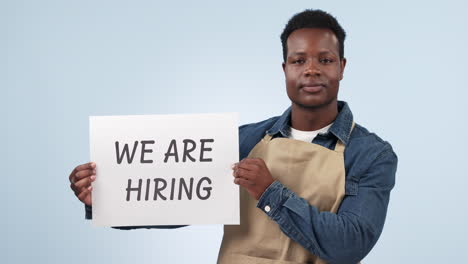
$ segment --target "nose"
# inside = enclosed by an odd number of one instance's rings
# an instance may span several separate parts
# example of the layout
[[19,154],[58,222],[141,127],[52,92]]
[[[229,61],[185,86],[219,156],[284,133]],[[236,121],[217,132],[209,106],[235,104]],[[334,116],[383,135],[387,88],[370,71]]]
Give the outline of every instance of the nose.
[[319,65],[311,60],[310,60],[306,63],[304,73],[305,76],[319,76],[321,75],[321,71]]

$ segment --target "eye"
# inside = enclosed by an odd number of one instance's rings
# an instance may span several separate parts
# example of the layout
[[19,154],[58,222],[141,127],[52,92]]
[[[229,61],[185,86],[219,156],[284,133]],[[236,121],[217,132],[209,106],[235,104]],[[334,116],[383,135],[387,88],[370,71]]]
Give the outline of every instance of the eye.
[[334,62],[333,59],[326,58],[322,58],[321,60],[320,58],[320,63],[327,64]]
[[305,61],[306,60],[300,59],[296,59],[291,62],[294,64],[303,64]]

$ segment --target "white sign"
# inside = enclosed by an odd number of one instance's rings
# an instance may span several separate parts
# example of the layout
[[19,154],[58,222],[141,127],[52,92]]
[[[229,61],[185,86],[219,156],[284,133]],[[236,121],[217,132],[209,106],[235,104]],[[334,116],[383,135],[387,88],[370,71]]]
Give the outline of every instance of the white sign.
[[204,224],[239,224],[239,187],[233,183],[233,179],[231,165],[239,160],[238,127],[238,115],[234,113],[222,114],[160,115],[112,116],[90,116],[90,160],[96,163],[96,180],[92,183],[93,189],[92,194],[93,224],[97,226],[183,225]]

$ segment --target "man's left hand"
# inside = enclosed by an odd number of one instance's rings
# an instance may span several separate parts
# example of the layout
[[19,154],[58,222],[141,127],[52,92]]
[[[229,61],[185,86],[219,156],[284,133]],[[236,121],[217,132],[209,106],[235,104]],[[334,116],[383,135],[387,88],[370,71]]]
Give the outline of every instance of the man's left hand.
[[244,158],[239,162],[234,164],[232,168],[233,169],[234,183],[239,185],[245,188],[249,193],[252,196],[258,201],[264,192],[274,181],[263,159],[257,158]]

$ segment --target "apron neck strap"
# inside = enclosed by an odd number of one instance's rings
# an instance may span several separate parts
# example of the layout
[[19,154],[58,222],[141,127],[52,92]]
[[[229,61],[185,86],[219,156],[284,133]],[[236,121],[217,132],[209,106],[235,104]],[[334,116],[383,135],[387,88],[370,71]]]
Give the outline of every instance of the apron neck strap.
[[[333,149],[337,152],[344,152],[345,146],[343,142],[339,139],[337,139],[337,144],[336,142],[335,149]],[[263,139],[264,140],[267,142],[269,142],[272,138],[273,137],[269,134],[267,132]],[[354,129],[355,125],[354,120],[352,123],[351,131],[350,129],[350,135],[353,129]]]

